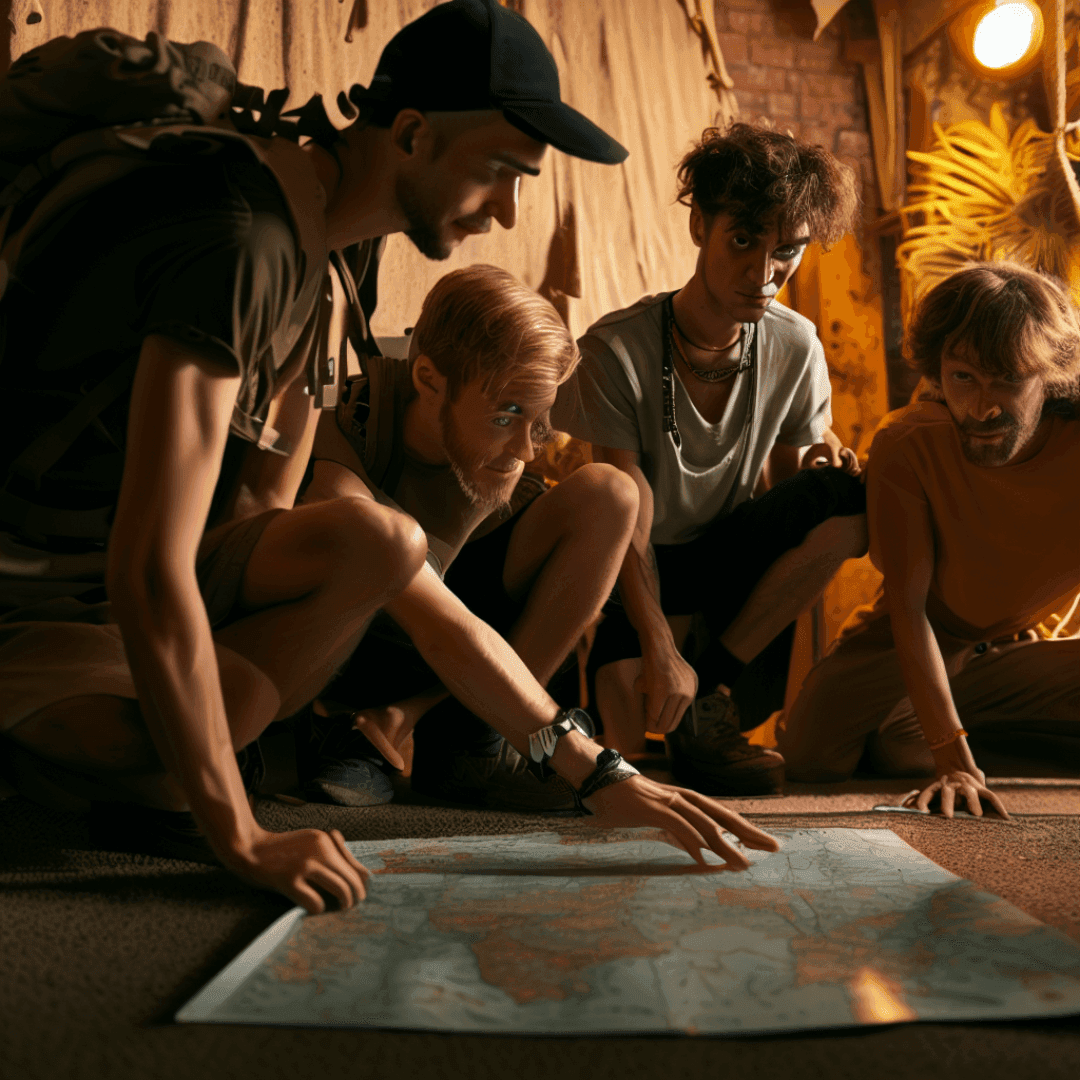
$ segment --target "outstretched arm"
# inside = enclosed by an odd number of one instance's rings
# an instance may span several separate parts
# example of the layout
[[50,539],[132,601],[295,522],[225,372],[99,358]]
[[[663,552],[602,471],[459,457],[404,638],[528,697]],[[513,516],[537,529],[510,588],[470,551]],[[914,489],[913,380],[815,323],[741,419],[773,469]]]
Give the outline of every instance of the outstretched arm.
[[998,796],[985,787],[985,775],[978,769],[962,729],[949,684],[945,663],[925,610],[934,567],[934,543],[929,509],[925,502],[902,498],[889,486],[871,477],[872,529],[876,531],[885,582],[884,586],[898,659],[906,688],[935,761],[936,779],[921,792],[915,801],[920,810],[927,810],[933,797],[939,794],[944,815],[952,818],[958,792],[965,799],[972,813],[981,817],[983,798],[1003,816],[1008,816]]
[[639,507],[637,523],[618,578],[620,595],[630,622],[638,634],[642,650],[643,674],[635,688],[645,695],[646,730],[659,733],[669,732],[676,727],[691,704],[697,691],[697,675],[676,647],[670,628],[661,608],[659,580],[650,535],[652,530],[654,501],[652,489],[640,466],[639,456],[635,451],[593,446],[593,456],[596,461],[610,463],[628,474],[635,482],[639,491]]
[[180,782],[194,815],[225,866],[253,882],[276,889],[313,912],[324,908],[316,888],[330,892],[346,907],[364,896],[364,871],[346,850],[342,836],[309,830],[288,834],[269,834],[255,822],[238,772],[210,627],[195,576],[195,557],[218,475],[240,379],[215,362],[164,337],[150,336],[144,342],[132,392],[125,470],[108,553],[108,589],[137,690],[142,716],[166,769]]

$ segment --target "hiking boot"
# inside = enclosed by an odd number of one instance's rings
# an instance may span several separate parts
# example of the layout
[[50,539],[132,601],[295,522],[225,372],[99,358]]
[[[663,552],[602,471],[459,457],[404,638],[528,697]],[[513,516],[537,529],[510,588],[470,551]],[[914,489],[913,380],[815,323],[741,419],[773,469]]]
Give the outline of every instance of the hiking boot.
[[359,807],[385,804],[393,800],[393,789],[390,779],[383,770],[387,764],[372,743],[352,725],[352,714],[344,713],[333,716],[321,716],[310,706],[294,719],[298,778],[305,796],[312,801]]
[[495,754],[461,753],[445,758],[430,753],[418,754],[414,759],[411,782],[413,792],[440,799],[490,809],[519,812],[583,813],[575,791],[567,781],[552,773],[542,780],[530,769],[525,758],[503,739]]
[[675,730],[666,737],[674,782],[707,795],[734,796],[781,794],[784,775],[784,759],[777,751],[750,744],[740,732],[737,706],[729,695],[718,691],[695,701]]

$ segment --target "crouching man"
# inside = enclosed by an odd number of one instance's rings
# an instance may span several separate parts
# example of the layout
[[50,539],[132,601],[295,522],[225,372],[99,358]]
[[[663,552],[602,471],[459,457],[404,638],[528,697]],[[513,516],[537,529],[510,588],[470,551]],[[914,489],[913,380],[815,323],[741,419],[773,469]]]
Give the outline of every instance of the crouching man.
[[[410,360],[369,357],[366,375],[352,381],[338,415],[324,414],[313,451],[312,479],[304,500],[361,499],[399,508],[422,526],[427,536],[429,571],[423,576],[438,604],[429,617],[442,635],[461,635],[463,606],[504,636],[541,686],[548,684],[609,595],[626,551],[638,510],[637,488],[627,474],[609,465],[588,464],[551,489],[524,469],[549,437],[548,414],[559,386],[578,363],[578,349],[552,305],[504,271],[479,264],[444,276],[429,293],[411,340]],[[398,767],[403,746],[416,726],[413,790],[451,800],[516,810],[573,810],[575,793],[560,777],[538,778],[504,738],[448,693],[395,620],[397,606],[389,605],[325,695],[365,737],[342,739],[339,723],[315,725],[311,783],[336,802],[365,803],[390,798],[389,782],[365,762],[364,738]],[[460,673],[482,697],[489,677],[482,663]]]
[[[621,605],[609,604],[590,658],[606,742],[631,746],[649,732],[667,733],[675,779],[709,794],[750,794],[780,790],[784,762],[776,752],[748,744],[742,733],[782,706],[791,647],[790,624],[817,596],[844,560],[865,551],[864,495],[854,455],[830,432],[830,385],[823,351],[810,321],[772,301],[795,272],[809,241],[834,242],[848,229],[856,203],[851,173],[825,151],[763,127],[737,123],[725,132],[710,128],[679,166],[680,199],[690,207],[689,229],[699,254],[694,275],[680,290],[644,299],[593,324],[581,341],[582,365],[562,390],[552,414],[556,427],[593,444],[595,459],[613,464],[634,480],[641,496],[633,539],[617,582]],[[680,652],[692,614],[703,612],[712,642],[691,668]],[[753,497],[766,468],[774,486],[762,498]]]
[[1075,493],[1080,470],[1080,322],[1069,298],[1053,280],[1018,265],[973,264],[933,288],[921,302],[908,332],[908,358],[940,394],[941,401],[920,401],[888,416],[872,443],[866,478],[871,557],[884,576],[884,591],[873,609],[857,612],[827,656],[812,670],[781,731],[780,743],[792,779],[843,780],[860,764],[883,774],[934,777],[910,802],[926,811],[934,798],[951,818],[958,798],[978,816],[982,799],[1004,815],[1001,799],[989,790],[974,757],[979,748],[1019,758],[1039,757],[1080,774],[1080,639],[1045,640],[1033,629],[1080,591],[1080,506]]

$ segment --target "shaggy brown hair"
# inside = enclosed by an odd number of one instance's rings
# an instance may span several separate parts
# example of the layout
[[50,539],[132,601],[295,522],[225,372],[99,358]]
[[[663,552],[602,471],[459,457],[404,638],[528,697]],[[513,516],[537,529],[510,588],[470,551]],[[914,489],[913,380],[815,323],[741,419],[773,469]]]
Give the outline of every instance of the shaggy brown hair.
[[573,338],[552,304],[504,270],[482,263],[450,272],[438,280],[426,297],[410,343],[410,361],[423,352],[447,379],[449,398],[455,401],[462,387],[480,377],[486,393],[498,394],[511,383],[542,394],[552,383],[560,384],[569,378],[581,357]]
[[920,301],[906,334],[905,354],[910,365],[935,383],[940,383],[942,356],[948,353],[967,359],[987,373],[1025,378],[1035,374],[1042,378],[1047,401],[1076,404],[1080,398],[1080,317],[1066,290],[1049,276],[1012,262],[971,263],[932,288]]
[[789,236],[798,226],[808,226],[811,239],[828,247],[852,228],[859,201],[853,171],[820,146],[811,146],[763,125],[733,123],[725,130],[710,127],[678,166],[678,202],[688,206],[696,202],[708,220],[720,213],[731,213],[740,227],[755,235],[775,220],[782,236]]

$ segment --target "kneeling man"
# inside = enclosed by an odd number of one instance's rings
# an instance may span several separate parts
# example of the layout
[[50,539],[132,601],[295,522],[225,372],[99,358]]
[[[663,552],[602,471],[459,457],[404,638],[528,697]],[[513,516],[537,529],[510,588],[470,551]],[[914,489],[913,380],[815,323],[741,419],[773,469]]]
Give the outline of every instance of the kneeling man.
[[[559,385],[571,374],[580,354],[552,305],[504,271],[479,264],[445,275],[428,294],[411,341],[410,360],[370,356],[366,374],[352,380],[337,415],[324,413],[317,436],[306,502],[345,497],[370,498],[404,511],[426,530],[430,568],[446,581],[444,589],[506,638],[541,685],[547,685],[607,599],[625,554],[637,514],[637,489],[628,476],[610,465],[587,465],[551,489],[523,469],[549,437],[548,414]],[[401,768],[401,752],[416,724],[413,789],[455,801],[520,810],[573,810],[575,794],[560,777],[537,778],[505,739],[448,694],[401,627],[382,614],[323,698],[331,712],[341,707],[345,718],[327,725],[312,717],[314,739],[307,746],[309,782],[331,800],[359,805],[390,798],[389,782],[366,762],[381,757]],[[486,673],[478,669],[470,674],[482,694]]]
[[[666,734],[677,780],[709,794],[749,794],[779,790],[784,763],[776,752],[748,744],[742,734],[782,706],[791,646],[786,628],[811,604],[844,560],[865,551],[864,494],[855,457],[830,432],[830,383],[822,347],[809,320],[772,301],[795,272],[809,241],[833,242],[848,230],[856,202],[851,173],[827,152],[764,127],[737,123],[725,132],[710,128],[679,166],[680,199],[690,207],[689,228],[699,254],[693,277],[679,290],[650,297],[600,320],[581,338],[582,364],[551,412],[556,427],[593,444],[595,459],[614,464],[637,482],[641,505],[633,541],[617,581],[621,605],[609,604],[590,658],[606,742],[628,749],[648,731]],[[680,652],[691,615],[703,612],[712,642],[691,668]],[[753,498],[764,470],[774,484],[763,497]]]
[[1080,470],[1080,323],[1068,295],[1050,279],[1019,265],[986,263],[967,267],[929,291],[908,330],[908,356],[942,400],[921,400],[888,416],[873,442],[866,475],[871,558],[884,575],[884,591],[873,609],[856,613],[829,654],[813,669],[781,732],[780,744],[793,780],[842,780],[861,762],[886,775],[928,775],[935,779],[909,801],[926,811],[934,797],[951,818],[958,794],[978,816],[982,798],[1004,815],[1001,799],[987,789],[972,752],[981,748],[1018,757],[1044,757],[1080,773],[1080,639],[1044,640],[1034,629],[1080,591],[1080,504],[1075,493]]

